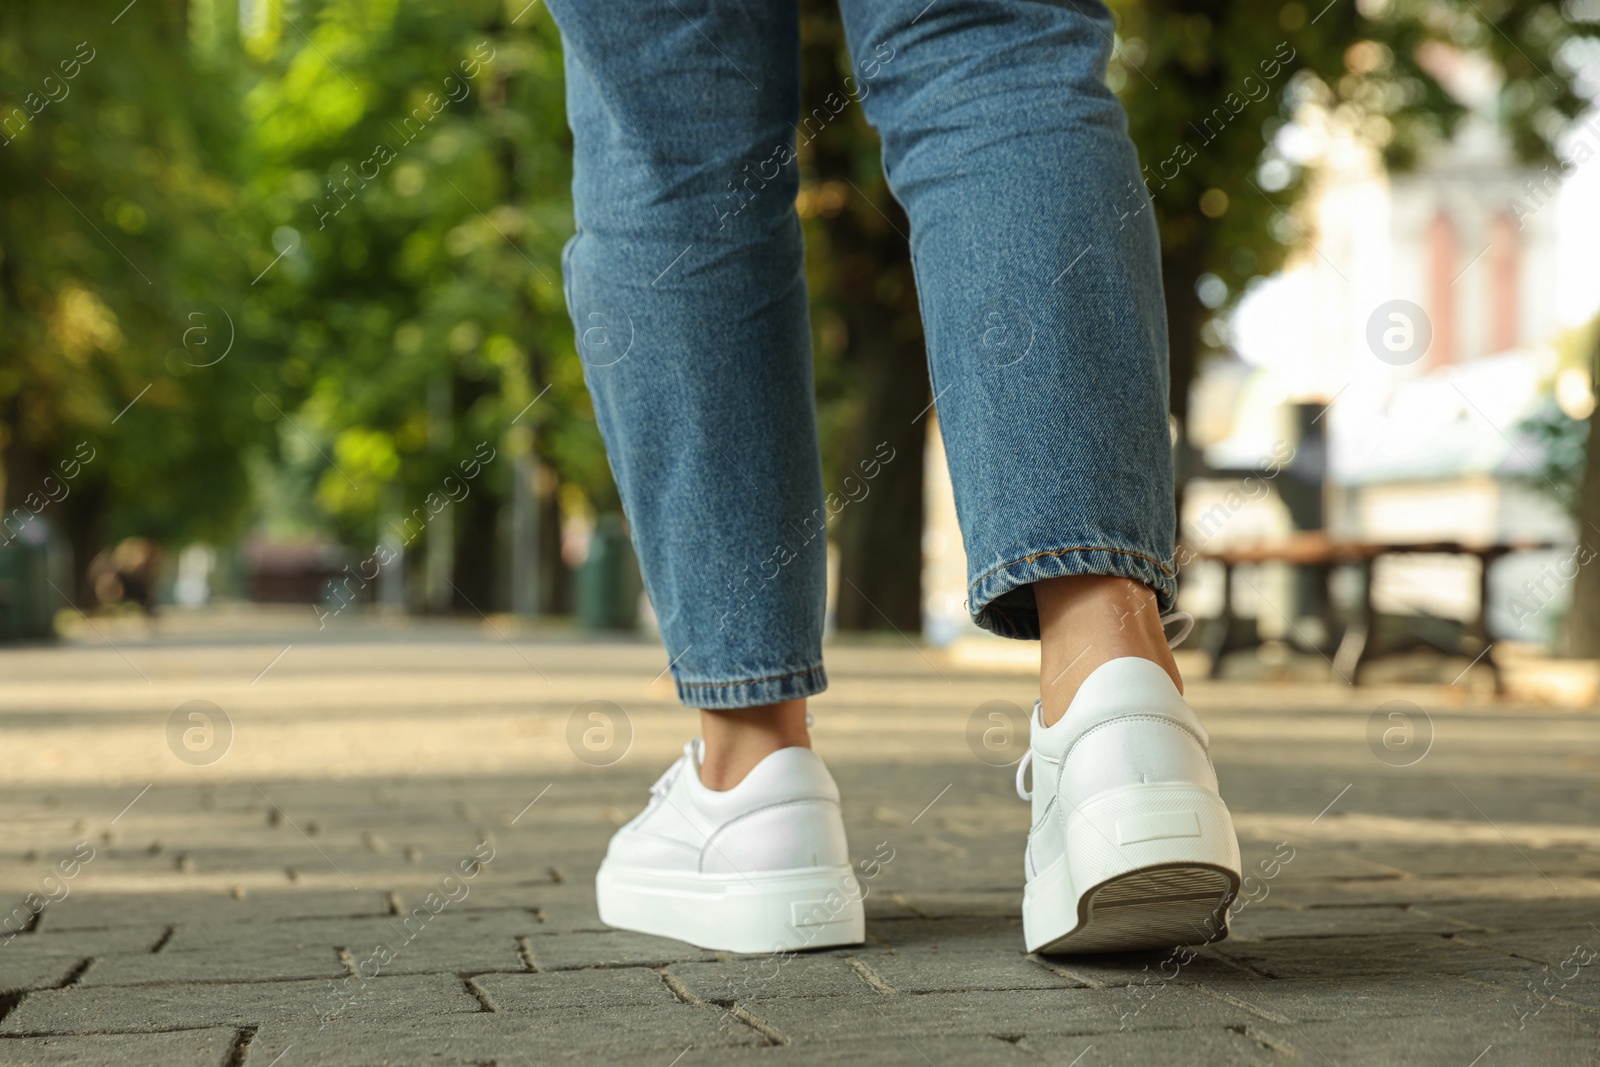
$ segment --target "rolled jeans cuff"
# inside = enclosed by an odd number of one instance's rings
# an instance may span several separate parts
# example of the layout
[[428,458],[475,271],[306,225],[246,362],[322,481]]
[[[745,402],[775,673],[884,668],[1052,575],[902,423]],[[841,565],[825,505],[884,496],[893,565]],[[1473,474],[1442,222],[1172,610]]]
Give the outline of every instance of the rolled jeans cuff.
[[1150,553],[1129,547],[1093,546],[1072,546],[1039,551],[997,566],[969,583],[968,600],[973,621],[980,627],[1004,637],[1037,641],[1041,632],[1036,600],[1030,586],[1040,580],[1065,576],[1098,575],[1129,578],[1144,583],[1156,593],[1160,611],[1165,613],[1175,606],[1177,584],[1174,570]]
[[745,708],[810,697],[827,689],[827,678],[824,668],[819,664],[801,670],[745,680],[723,682],[691,681],[675,677],[678,696],[682,703],[691,707],[716,710]]

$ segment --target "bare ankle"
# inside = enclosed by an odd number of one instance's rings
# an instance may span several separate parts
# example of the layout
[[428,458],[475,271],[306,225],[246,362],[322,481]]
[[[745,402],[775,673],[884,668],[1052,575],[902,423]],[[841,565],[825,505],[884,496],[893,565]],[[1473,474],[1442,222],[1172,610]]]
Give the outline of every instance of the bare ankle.
[[806,700],[800,699],[753,707],[737,709],[701,710],[701,717],[704,748],[699,779],[708,788],[719,791],[733,788],[765,757],[782,748],[799,746],[809,748],[811,744],[806,721]]
[[1046,727],[1061,719],[1082,684],[1094,670],[1110,660],[1132,656],[1151,660],[1164,668],[1181,693],[1183,684],[1160,623],[1158,602],[1152,589],[1130,579],[1102,576],[1075,576],[1043,580],[1034,584],[1041,625],[1041,717]]

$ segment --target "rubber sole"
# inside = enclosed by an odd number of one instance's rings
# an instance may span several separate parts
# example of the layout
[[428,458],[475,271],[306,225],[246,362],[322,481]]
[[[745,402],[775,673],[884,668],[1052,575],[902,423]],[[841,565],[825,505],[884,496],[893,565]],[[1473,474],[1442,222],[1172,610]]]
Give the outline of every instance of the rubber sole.
[[1221,940],[1227,936],[1227,911],[1241,883],[1237,840],[1229,813],[1219,796],[1199,786],[1160,784],[1125,787],[1092,798],[1066,819],[1066,853],[1061,859],[1029,881],[1024,894],[1024,932],[1028,951],[1046,953],[1093,953],[1156,949]]
[[809,868],[787,871],[729,875],[668,872],[618,866],[603,862],[595,882],[600,919],[609,926],[684,941],[702,948],[746,954],[802,950],[863,943],[864,939],[864,893],[850,866]]

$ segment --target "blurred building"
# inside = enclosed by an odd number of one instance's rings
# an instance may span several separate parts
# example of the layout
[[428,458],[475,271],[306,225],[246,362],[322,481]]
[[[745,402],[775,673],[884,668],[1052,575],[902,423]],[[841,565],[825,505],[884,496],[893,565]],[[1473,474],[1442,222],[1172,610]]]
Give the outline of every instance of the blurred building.
[[[1471,110],[1454,140],[1406,175],[1386,175],[1370,150],[1314,116],[1298,126],[1285,148],[1318,175],[1307,228],[1312,245],[1292,268],[1248,293],[1231,323],[1232,358],[1206,366],[1196,387],[1192,439],[1212,467],[1244,467],[1286,439],[1287,406],[1296,402],[1327,404],[1326,524],[1334,534],[1380,541],[1574,540],[1573,522],[1546,484],[1547,443],[1529,427],[1534,418],[1585,418],[1593,404],[1580,351],[1564,344],[1600,307],[1600,266],[1591,252],[1600,238],[1600,168],[1520,165],[1493,120],[1499,90],[1488,70],[1463,62],[1450,83]],[[1489,623],[1496,638],[1545,642],[1553,639],[1570,591],[1570,578],[1552,583],[1548,572],[1571,551],[1511,556],[1495,567]],[[1375,583],[1379,610],[1465,620],[1477,607],[1477,564],[1444,556],[1381,560]],[[1270,496],[1224,529],[1199,536],[1192,523],[1227,485],[1198,483],[1187,499],[1188,538],[1220,545],[1288,534],[1287,514]],[[1600,152],[1599,116],[1570,130],[1563,158],[1582,161]],[[1190,584],[1189,604],[1203,613],[1221,599],[1216,574]],[[1256,583],[1267,600],[1287,595],[1287,574],[1266,574]],[[1261,630],[1284,626],[1269,609],[1258,616]],[[1235,589],[1247,612],[1253,592]]]
[[[1518,163],[1493,119],[1499,90],[1489,70],[1463,61],[1449,79],[1470,110],[1455,139],[1405,175],[1388,175],[1374,152],[1323,115],[1307,114],[1280,137],[1279,150],[1314,174],[1314,192],[1298,225],[1311,240],[1288,269],[1247,293],[1223,333],[1230,354],[1205,364],[1193,388],[1189,433],[1207,468],[1234,471],[1258,467],[1300,440],[1297,420],[1312,403],[1326,441],[1323,517],[1334,535],[1385,541],[1574,539],[1573,523],[1554,497],[1532,487],[1546,461],[1545,444],[1525,428],[1530,417],[1560,409],[1579,419],[1592,407],[1587,372],[1561,351],[1562,337],[1593,318],[1600,303],[1600,165],[1532,169]],[[941,645],[978,631],[966,620],[964,563],[942,448],[930,433],[924,583],[926,635]],[[1440,556],[1381,559],[1374,583],[1379,611],[1465,620],[1478,606],[1478,567],[1470,560]],[[1551,584],[1549,572],[1569,551],[1512,556],[1495,567],[1489,626],[1496,638],[1548,642],[1561,618],[1570,581]],[[1182,538],[1192,546],[1214,548],[1279,539],[1293,529],[1288,510],[1276,491],[1239,506],[1216,508],[1239,481],[1197,479],[1186,486]],[[1289,624],[1257,599],[1290,605],[1293,579],[1287,568],[1267,568],[1234,590],[1236,605],[1267,635],[1279,635]],[[1185,572],[1182,606],[1202,616],[1214,615],[1221,605],[1220,568],[1197,564]],[[1600,158],[1600,115],[1570,131],[1564,159]],[[1513,601],[1531,581],[1542,584],[1532,615]]]

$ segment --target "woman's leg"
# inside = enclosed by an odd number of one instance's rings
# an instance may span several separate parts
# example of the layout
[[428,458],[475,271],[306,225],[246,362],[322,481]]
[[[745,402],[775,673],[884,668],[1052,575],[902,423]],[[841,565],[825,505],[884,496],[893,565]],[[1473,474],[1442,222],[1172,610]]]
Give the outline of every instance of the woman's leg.
[[1100,951],[1163,947],[1224,936],[1226,910],[1240,884],[1238,844],[1208,756],[1206,731],[1183,698],[1158,618],[1173,602],[1173,481],[1167,413],[1168,374],[1157,238],[1122,109],[1103,81],[1114,28],[1106,8],[1092,0],[933,0],[923,8],[880,0],[842,0],[855,57],[881,57],[864,105],[883,135],[886,172],[908,216],[935,393],[969,564],[969,605],[978,624],[1006,636],[1043,639],[1041,702],[1030,729],[1030,749],[1033,819],[1025,854],[1024,937],[1028,951]]
[[798,110],[798,15],[793,2],[732,4],[687,0],[664,4],[595,0],[550,0],[565,44],[578,233],[568,247],[563,270],[585,372],[682,701],[702,709],[704,734],[655,785],[648,807],[614,834],[595,881],[598,911],[612,925],[735,952],[766,952],[857,943],[864,937],[863,895],[852,871],[835,782],[807,741],[804,699],[825,687],[820,648],[825,574],[825,519],[814,405],[792,126]]
[[[969,562],[969,606],[977,624],[1007,637],[1040,638],[1040,605],[1034,583],[1083,575],[1116,576],[1149,588],[1163,610],[1173,602],[1173,482],[1167,412],[1167,354],[1157,238],[1121,105],[1103,82],[1114,26],[1099,3],[1050,3],[1039,0],[936,0],[926,7],[876,0],[841,0],[854,57],[864,67],[864,108],[883,136],[886,173],[910,219],[913,258],[926,329],[932,381]],[[1103,584],[1085,586],[1068,599],[1112,602],[1125,594]],[[1046,646],[1080,637],[1071,624],[1045,628]],[[1126,620],[1160,638],[1158,611]],[[1084,653],[1079,669],[1116,650],[1103,640]]]
[[792,4],[634,4],[557,0],[550,4],[565,43],[577,228],[564,259],[567,298],[591,395],[682,701],[711,711],[706,740],[714,752],[741,733],[741,719],[718,720],[715,712],[800,701],[826,687],[821,655],[825,573],[822,485],[816,427],[802,242],[794,201],[799,181],[791,147],[798,104],[798,18]]

